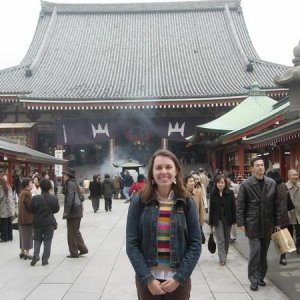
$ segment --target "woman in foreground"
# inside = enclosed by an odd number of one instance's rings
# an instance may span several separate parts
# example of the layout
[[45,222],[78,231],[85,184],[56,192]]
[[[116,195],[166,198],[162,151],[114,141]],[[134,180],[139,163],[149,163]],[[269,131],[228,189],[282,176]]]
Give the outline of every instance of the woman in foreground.
[[152,157],[149,163],[148,180],[142,192],[132,199],[128,212],[126,234],[126,251],[136,273],[136,286],[139,300],[156,299],[162,299],[183,300],[190,299],[191,283],[190,276],[199,258],[201,251],[201,241],[199,219],[195,204],[184,187],[181,176],[181,167],[178,160],[174,154],[166,150],[158,150]]

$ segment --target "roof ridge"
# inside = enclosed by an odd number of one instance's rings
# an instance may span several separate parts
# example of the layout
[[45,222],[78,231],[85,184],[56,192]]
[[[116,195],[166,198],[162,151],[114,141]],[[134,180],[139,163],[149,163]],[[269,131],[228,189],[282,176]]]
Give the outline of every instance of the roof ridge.
[[206,0],[202,1],[171,2],[155,2],[133,3],[63,3],[58,3],[43,1],[41,1],[42,11],[46,13],[51,13],[56,6],[56,8],[58,13],[135,13],[140,12],[142,13],[168,11],[193,11],[197,10],[220,9],[224,9],[224,6],[227,5],[231,8],[235,9],[240,7],[241,0]]
[[281,67],[288,68],[292,67],[293,66],[282,65],[284,64],[276,63],[272,62],[261,59],[251,58],[252,61],[258,63],[264,64],[265,65],[269,65]]
[[232,41],[236,44],[238,51],[244,61],[245,65],[248,63],[248,59],[244,51],[237,33],[236,28],[232,19],[232,17],[230,13],[230,10],[227,4],[225,6],[225,18],[230,28],[230,31],[229,31],[231,38],[232,36]]
[[55,6],[52,12],[51,18],[41,44],[36,55],[33,60],[31,64],[26,68],[25,72],[25,76],[31,76],[35,72],[39,65],[42,60],[52,35],[54,28],[57,12],[56,8]]

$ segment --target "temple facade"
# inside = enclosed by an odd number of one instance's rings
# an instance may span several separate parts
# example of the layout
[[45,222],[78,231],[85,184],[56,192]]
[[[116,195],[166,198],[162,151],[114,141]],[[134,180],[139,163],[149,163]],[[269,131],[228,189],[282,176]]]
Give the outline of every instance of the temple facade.
[[218,118],[246,99],[252,83],[258,82],[261,90],[275,102],[288,96],[288,87],[279,87],[273,80],[275,76],[282,76],[288,70],[285,66],[261,60],[250,39],[244,19],[240,0],[123,4],[62,4],[41,2],[41,10],[33,40],[21,64],[0,71],[0,136],[14,138],[24,145],[52,155],[56,149],[63,149],[64,157],[72,164],[101,163],[108,158],[112,161],[135,159],[145,164],[152,152],[161,147],[170,149],[184,160],[192,159],[200,164],[209,162],[210,144],[187,143],[186,138],[194,134],[197,125],[206,123]]

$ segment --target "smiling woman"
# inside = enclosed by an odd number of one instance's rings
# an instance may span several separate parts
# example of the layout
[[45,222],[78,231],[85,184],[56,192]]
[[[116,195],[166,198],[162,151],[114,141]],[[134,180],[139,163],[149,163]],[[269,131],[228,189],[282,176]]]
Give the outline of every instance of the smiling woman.
[[145,187],[137,196],[132,199],[128,213],[126,233],[126,251],[136,273],[136,286],[139,300],[156,299],[156,295],[166,295],[159,299],[186,300],[190,298],[191,282],[190,276],[199,258],[201,251],[201,243],[199,217],[193,200],[188,196],[188,192],[185,190],[181,176],[181,167],[178,160],[174,154],[166,150],[158,150],[152,157],[149,163],[148,180]]

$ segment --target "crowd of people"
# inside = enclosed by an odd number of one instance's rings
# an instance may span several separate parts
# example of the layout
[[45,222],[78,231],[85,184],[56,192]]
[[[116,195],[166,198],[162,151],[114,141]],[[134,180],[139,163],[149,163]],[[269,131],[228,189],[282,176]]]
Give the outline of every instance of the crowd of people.
[[[257,291],[258,287],[267,285],[264,279],[268,271],[267,255],[272,233],[275,228],[288,228],[292,238],[295,232],[296,251],[300,255],[300,185],[298,172],[293,169],[288,171],[288,181],[284,182],[278,170],[274,169],[266,171],[263,160],[259,157],[254,158],[250,163],[252,175],[239,184],[235,183],[233,174],[224,174],[217,169],[212,177],[203,168],[184,176],[179,159],[171,152],[166,150],[159,150],[150,158],[147,177],[140,173],[135,183],[128,169],[112,178],[106,173],[102,181],[101,174],[94,175],[91,181],[86,178],[78,184],[76,178],[76,170],[67,166],[62,174],[63,178],[62,192],[64,196],[63,217],[67,225],[67,238],[69,250],[68,258],[76,258],[89,253],[80,230],[80,225],[83,214],[83,202],[86,194],[91,201],[94,213],[100,210],[100,199],[104,198],[104,210],[108,212],[112,211],[112,199],[124,199],[124,203],[130,203],[127,217],[126,236],[126,252],[136,273],[136,286],[139,299],[155,299],[159,294],[165,299],[189,299],[191,288],[190,276],[200,256],[205,237],[203,227],[206,222],[215,236],[220,266],[225,266],[230,243],[235,243],[237,239],[237,227],[244,232],[249,241],[248,277],[251,291]],[[17,194],[18,225],[20,244],[20,259],[29,260],[32,267],[40,260],[43,266],[48,264],[51,252],[51,244],[57,225],[54,215],[60,208],[54,183],[45,172],[40,175],[35,172],[32,177],[22,178]],[[0,179],[0,201],[1,243],[13,240],[12,221],[15,215],[16,188],[12,189],[3,175]],[[289,264],[285,253],[279,257],[279,264],[284,265]],[[44,249],[40,258],[40,250],[43,243]]]

